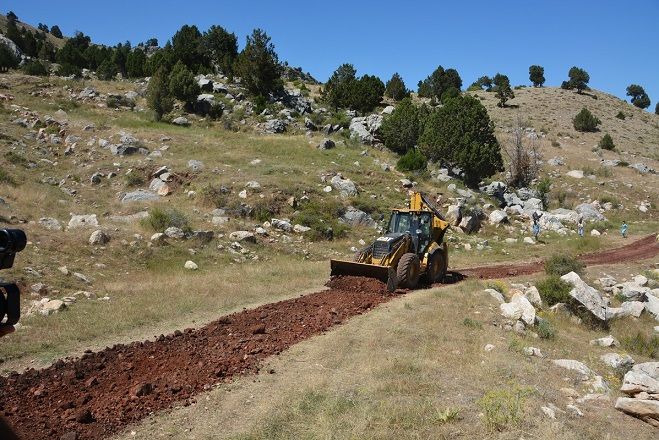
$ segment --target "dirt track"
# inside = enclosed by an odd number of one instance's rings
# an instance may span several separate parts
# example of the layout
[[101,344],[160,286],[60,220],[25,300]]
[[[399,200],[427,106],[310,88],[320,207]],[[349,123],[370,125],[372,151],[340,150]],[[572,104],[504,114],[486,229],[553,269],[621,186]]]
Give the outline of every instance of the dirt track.
[[[81,439],[106,437],[147,416],[153,412],[172,407],[175,403],[187,405],[194,401],[194,395],[217,383],[229,380],[235,375],[255,373],[264,358],[281,352],[294,344],[326,330],[395,297],[387,293],[384,285],[374,280],[352,277],[331,280],[328,290],[244,311],[227,316],[196,330],[179,331],[167,336],[162,335],[156,340],[114,346],[97,353],[87,353],[78,359],[64,359],[43,370],[31,370],[0,379],[0,411],[23,439],[60,439],[64,434]],[[582,256],[586,264],[604,264],[654,257],[659,251],[655,238],[651,236],[615,250]],[[505,265],[466,269],[458,272],[467,277],[495,278],[533,273],[542,270],[542,261],[513,265]]]

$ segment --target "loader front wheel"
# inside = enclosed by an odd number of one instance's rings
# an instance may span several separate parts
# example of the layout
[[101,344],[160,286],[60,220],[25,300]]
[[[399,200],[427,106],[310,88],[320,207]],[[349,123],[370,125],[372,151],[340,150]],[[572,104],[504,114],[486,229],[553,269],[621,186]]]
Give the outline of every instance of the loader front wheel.
[[446,274],[447,265],[446,262],[445,255],[443,250],[437,250],[431,257],[428,266],[427,273],[427,277],[430,283],[435,283],[442,282]]
[[414,289],[417,285],[421,274],[420,267],[420,262],[418,256],[413,253],[406,253],[400,258],[397,269],[397,276],[400,287]]

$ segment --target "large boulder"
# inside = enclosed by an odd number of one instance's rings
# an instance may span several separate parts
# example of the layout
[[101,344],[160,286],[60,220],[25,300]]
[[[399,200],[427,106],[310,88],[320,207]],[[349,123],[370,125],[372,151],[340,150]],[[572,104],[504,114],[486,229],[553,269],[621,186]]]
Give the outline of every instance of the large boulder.
[[351,226],[361,226],[374,227],[378,224],[367,213],[360,210],[352,206],[349,206],[339,220]]
[[514,294],[510,302],[501,304],[500,308],[503,316],[509,319],[514,320],[521,319],[525,324],[530,326],[534,324],[536,317],[536,312],[534,307],[522,292],[520,291]]
[[254,234],[254,233],[247,231],[242,230],[244,231],[236,231],[229,234],[229,239],[233,241],[243,242],[247,242],[256,243],[256,238]]
[[448,222],[453,226],[458,226],[462,218],[461,207],[458,205],[450,205],[445,213],[445,217]]
[[140,202],[146,202],[159,200],[160,196],[153,192],[145,190],[138,190],[126,193],[121,199],[121,203]]
[[267,133],[282,133],[286,131],[286,127],[287,125],[285,121],[280,119],[271,119],[266,122],[264,129]]
[[332,186],[339,191],[342,197],[349,197],[357,195],[358,193],[356,186],[350,179],[344,177],[340,174],[336,174],[338,175],[333,176],[330,182]]
[[625,374],[621,391],[632,397],[621,397],[616,402],[615,407],[624,412],[640,419],[656,427],[659,427],[659,362],[647,362],[633,366],[632,369]]
[[461,220],[459,226],[465,233],[470,234],[477,231],[480,227],[480,220],[478,216],[479,215],[471,214],[469,215],[463,215]]
[[356,117],[351,120],[349,127],[350,132],[352,137],[356,138],[366,144],[374,144],[379,142],[378,134],[383,121],[382,115],[373,114],[366,117]]
[[8,48],[11,53],[12,53],[14,57],[20,60],[22,56],[22,52],[20,48],[10,39],[1,34],[0,35],[0,45],[3,45]]
[[606,219],[597,209],[596,207],[591,204],[587,203],[579,204],[575,209],[575,211],[582,216],[584,221],[605,221]]
[[573,287],[570,291],[570,296],[580,303],[598,319],[604,321],[607,319],[607,313],[608,303],[599,293],[596,289],[586,284],[575,272],[571,272],[560,277],[562,280],[572,285]]
[[502,210],[497,210],[492,212],[489,216],[489,220],[490,224],[495,225],[496,225],[507,222],[508,220],[507,214]]

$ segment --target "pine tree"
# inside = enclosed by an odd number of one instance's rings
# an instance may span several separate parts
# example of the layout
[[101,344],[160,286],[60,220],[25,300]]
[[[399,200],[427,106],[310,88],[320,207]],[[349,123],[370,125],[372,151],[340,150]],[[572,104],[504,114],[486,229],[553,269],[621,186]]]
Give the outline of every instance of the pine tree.
[[632,84],[626,88],[626,94],[631,97],[631,103],[635,106],[642,109],[648,108],[651,104],[650,99],[641,85]]
[[436,109],[427,117],[423,124],[424,128],[419,140],[420,151],[430,160],[460,167],[465,174],[466,182],[471,185],[477,184],[482,178],[491,176],[497,172],[503,170],[503,163],[500,146],[494,134],[494,125],[490,119],[484,106],[474,97],[467,95],[449,99],[443,106]]
[[451,68],[444,70],[444,68],[440,65],[431,75],[424,80],[418,82],[418,93],[420,97],[426,97],[430,98],[441,99],[443,95],[448,89],[452,88],[460,90],[462,86],[462,81],[457,71]]
[[391,115],[385,117],[381,127],[382,137],[385,147],[399,154],[403,155],[417,144],[421,128],[419,111],[409,97],[401,100]]
[[196,102],[196,99],[200,92],[199,86],[195,79],[193,74],[183,62],[179,61],[174,67],[169,75],[168,86],[169,93],[176,98],[186,103],[189,108]]
[[575,117],[573,120],[573,125],[576,130],[582,132],[593,132],[597,131],[597,127],[601,122],[598,118],[593,115],[589,110],[584,107]]
[[575,66],[570,69],[568,74],[569,80],[562,83],[561,87],[565,89],[577,89],[577,91],[580,95],[584,90],[588,90],[588,83],[590,78],[588,73],[583,69]]
[[498,106],[501,107],[505,107],[508,99],[512,99],[515,97],[514,92],[510,86],[510,82],[507,76],[502,74],[497,73],[493,80],[494,86],[494,90],[499,101]]
[[168,78],[166,70],[162,67],[154,73],[149,82],[147,90],[147,105],[154,111],[156,121],[161,120],[163,115],[170,112],[173,107],[173,99],[169,93],[168,84]]
[[235,34],[230,33],[220,26],[213,25],[204,34],[202,40],[202,47],[210,61],[215,63],[222,73],[230,77],[233,75],[233,65],[238,55],[238,44]]
[[385,89],[385,96],[395,100],[395,101],[399,101],[409,96],[410,94],[405,85],[404,81],[398,73],[394,73],[389,81],[387,81]]
[[542,87],[545,81],[544,72],[544,67],[537,65],[533,65],[529,67],[529,78],[532,83],[534,87]]
[[241,82],[252,95],[266,97],[270,94],[280,92],[283,88],[281,77],[282,68],[273,44],[270,37],[261,29],[255,29],[247,39],[246,46],[238,57],[235,67],[236,74],[241,78]]
[[50,34],[57,38],[63,38],[63,35],[58,25],[53,25],[50,30]]

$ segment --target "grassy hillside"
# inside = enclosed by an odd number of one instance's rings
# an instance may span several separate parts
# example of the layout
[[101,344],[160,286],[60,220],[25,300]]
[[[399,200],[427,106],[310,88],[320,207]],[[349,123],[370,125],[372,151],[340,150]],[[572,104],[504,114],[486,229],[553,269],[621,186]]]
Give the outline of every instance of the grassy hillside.
[[[28,293],[36,282],[46,284],[45,292],[25,294],[25,310],[44,295],[53,298],[69,297],[83,290],[110,301],[79,300],[66,311],[47,317],[29,316],[22,320],[22,328],[0,348],[0,357],[21,366],[35,358],[46,363],[59,356],[116,341],[144,338],[153,332],[200,324],[228,310],[281,298],[325,282],[329,257],[350,257],[353,251],[379,234],[373,228],[347,227],[337,221],[337,209],[353,205],[378,220],[392,208],[406,205],[407,192],[399,180],[409,176],[423,192],[444,193],[445,208],[455,200],[448,186],[459,181],[441,182],[424,173],[407,175],[383,168],[381,163],[395,164],[397,157],[390,152],[365,146],[342,135],[332,135],[338,147],[326,151],[315,148],[325,136],[318,132],[307,134],[301,129],[303,117],[298,116],[286,135],[264,135],[255,125],[263,120],[257,116],[238,118],[238,111],[216,122],[189,116],[193,124],[188,128],[153,122],[143,97],[137,96],[135,110],[106,108],[107,94],[144,93],[140,82],[75,81],[13,74],[1,75],[2,93],[14,97],[0,109],[0,169],[1,225],[25,228],[31,241],[12,270],[3,272],[3,277],[19,280]],[[623,167],[601,168],[599,154],[590,150],[601,134],[577,134],[571,129],[568,115],[573,115],[586,103],[596,103],[592,109],[623,152],[605,152],[603,157],[618,157],[633,162],[628,151],[636,151],[636,158],[659,170],[656,161],[639,156],[656,150],[657,117],[643,113],[618,100],[602,95],[598,100],[550,88],[517,90],[517,108],[498,109],[491,94],[478,92],[496,124],[501,144],[508,142],[507,126],[521,113],[536,130],[548,133],[540,142],[543,157],[565,156],[566,165],[556,168],[544,166],[543,175],[552,175],[551,207],[573,207],[582,201],[613,200],[620,206],[606,213],[609,222],[588,226],[610,234],[583,240],[546,234],[545,244],[530,247],[520,240],[529,234],[528,225],[518,220],[500,228],[485,224],[478,234],[467,236],[454,227],[449,234],[452,267],[546,256],[556,252],[586,252],[619,243],[616,231],[622,219],[630,221],[632,235],[657,231],[658,177]],[[149,241],[156,228],[129,216],[157,209],[178,211],[192,230],[213,231],[216,237],[210,242],[170,239],[165,247]],[[242,230],[253,231],[271,218],[286,218],[320,228],[334,226],[336,238],[326,242],[316,234],[288,233],[272,229],[252,242],[234,246],[229,234]],[[124,193],[149,187],[152,172],[165,165],[175,175],[170,185],[173,193],[154,202],[121,203]],[[98,142],[118,143],[122,134],[134,136],[151,155],[114,156]],[[341,197],[336,190],[325,192],[329,177],[338,172],[353,180],[359,189],[358,196]],[[47,138],[60,134],[60,144],[38,139],[38,128],[22,127],[16,120],[50,117],[63,121],[63,125],[42,127]],[[72,214],[97,214],[98,228],[67,229]],[[103,246],[87,243],[94,229],[104,230],[112,239]],[[215,208],[228,208],[229,221],[218,225],[212,222]],[[570,169],[590,170],[594,177],[575,180],[564,175]],[[50,230],[40,220],[46,216],[60,221],[61,230]],[[85,87],[93,87],[100,96],[90,99],[77,97]],[[494,201],[479,193],[472,203],[483,206]],[[195,273],[182,268],[187,259],[200,265]],[[203,161],[203,170],[195,172],[189,166],[189,160]],[[243,265],[257,271],[247,279],[240,279]],[[632,116],[621,122],[614,117],[620,109]],[[646,213],[639,211],[638,205],[647,200],[651,206]],[[643,142],[626,142],[637,133],[643,133]],[[242,204],[251,207],[251,214],[239,216]],[[292,287],[263,290],[264,283]],[[259,181],[259,190],[245,188],[250,181]],[[103,175],[97,185],[90,181],[95,172]],[[298,207],[289,205],[291,195],[297,198]],[[73,271],[85,275],[89,282],[72,275]],[[518,238],[517,244],[505,243],[505,238]],[[615,129],[628,134],[618,140]],[[153,306],[162,301],[167,307]]]

